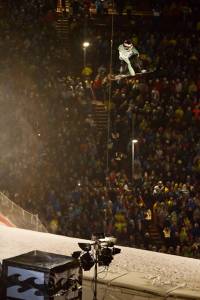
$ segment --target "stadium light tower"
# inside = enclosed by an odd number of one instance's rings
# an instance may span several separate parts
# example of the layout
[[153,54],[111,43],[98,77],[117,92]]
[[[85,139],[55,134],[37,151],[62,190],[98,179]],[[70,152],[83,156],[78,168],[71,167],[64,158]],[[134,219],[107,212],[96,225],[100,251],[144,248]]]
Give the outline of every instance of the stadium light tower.
[[87,49],[90,45],[90,43],[86,41],[84,42],[83,43],[83,55],[84,69],[86,66],[86,61]]

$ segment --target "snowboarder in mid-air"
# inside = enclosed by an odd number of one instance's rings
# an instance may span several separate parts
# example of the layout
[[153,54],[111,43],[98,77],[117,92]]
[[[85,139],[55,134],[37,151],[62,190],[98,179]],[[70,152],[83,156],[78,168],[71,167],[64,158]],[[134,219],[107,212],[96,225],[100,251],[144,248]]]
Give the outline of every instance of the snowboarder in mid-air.
[[126,40],[118,47],[119,53],[119,58],[121,62],[120,71],[120,75],[124,75],[127,76],[127,67],[130,74],[128,75],[135,76],[136,74],[134,68],[136,68],[138,73],[146,73],[146,70],[142,68],[142,63],[139,57],[139,53],[137,49],[135,48],[130,40]]

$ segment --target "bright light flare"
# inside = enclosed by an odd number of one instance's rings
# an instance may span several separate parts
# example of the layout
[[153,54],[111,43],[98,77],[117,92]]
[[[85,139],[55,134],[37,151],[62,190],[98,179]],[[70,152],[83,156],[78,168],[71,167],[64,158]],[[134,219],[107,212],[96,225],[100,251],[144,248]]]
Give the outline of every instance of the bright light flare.
[[83,42],[83,48],[87,48],[91,45],[90,44],[89,42]]
[[137,139],[133,139],[132,142],[134,144],[138,142],[138,140]]

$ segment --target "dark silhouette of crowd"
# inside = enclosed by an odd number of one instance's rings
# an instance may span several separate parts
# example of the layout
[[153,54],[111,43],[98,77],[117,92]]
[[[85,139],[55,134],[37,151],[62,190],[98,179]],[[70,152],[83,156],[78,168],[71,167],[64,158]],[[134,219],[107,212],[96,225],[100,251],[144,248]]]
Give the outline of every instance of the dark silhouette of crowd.
[[[119,244],[156,251],[199,258],[200,252],[200,191],[199,187],[200,171],[200,120],[198,115],[200,90],[199,63],[199,55],[200,51],[198,18],[188,15],[183,19],[173,18],[168,26],[162,17],[147,17],[129,18],[126,24],[122,23],[123,30],[114,30],[113,71],[118,72],[117,46],[128,35],[139,50],[141,59],[147,67],[153,67],[157,70],[150,75],[111,82],[109,74],[110,36],[109,31],[105,32],[94,23],[92,27],[87,27],[87,35],[92,44],[88,54],[88,72],[82,72],[82,51],[80,47],[86,29],[82,25],[82,20],[71,22],[71,36],[77,33],[69,50],[60,44],[55,28],[55,23],[37,15],[37,22],[27,19],[13,28],[13,19],[6,18],[1,22],[0,43],[1,68],[0,72],[1,134],[1,168],[0,187],[10,198],[25,209],[37,214],[50,232],[71,236],[90,239],[93,232],[103,232],[116,236]],[[110,120],[110,134],[97,128],[94,117],[94,103],[102,102],[108,109]],[[153,241],[150,229],[152,225],[159,235],[159,240]],[[135,146],[134,166],[132,159],[132,138],[137,138],[138,142]],[[79,65],[79,74],[72,74],[69,67],[74,64]]]

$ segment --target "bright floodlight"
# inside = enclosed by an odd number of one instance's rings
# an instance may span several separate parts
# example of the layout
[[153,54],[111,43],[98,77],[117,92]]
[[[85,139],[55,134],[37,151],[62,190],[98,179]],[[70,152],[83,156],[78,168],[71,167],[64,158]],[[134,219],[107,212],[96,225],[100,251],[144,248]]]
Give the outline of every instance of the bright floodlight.
[[137,139],[133,139],[132,142],[133,144],[134,142],[134,144],[138,142],[138,140]]
[[83,45],[84,48],[86,48],[90,46],[90,43],[88,42],[84,42]]

